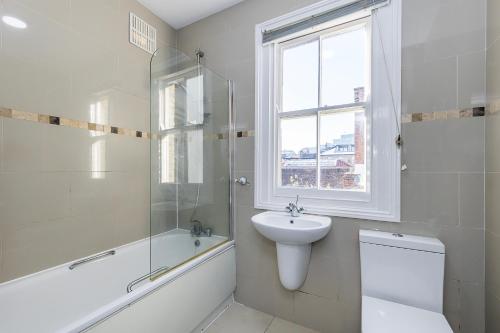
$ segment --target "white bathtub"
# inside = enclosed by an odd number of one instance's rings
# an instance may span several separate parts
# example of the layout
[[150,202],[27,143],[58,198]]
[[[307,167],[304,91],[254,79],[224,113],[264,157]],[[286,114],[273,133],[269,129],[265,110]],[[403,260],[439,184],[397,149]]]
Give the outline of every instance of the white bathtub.
[[80,332],[103,320],[168,283],[179,278],[191,270],[234,247],[234,243],[226,238],[217,236],[199,238],[201,245],[195,246],[195,239],[187,231],[178,229],[154,237],[151,245],[153,252],[153,261],[172,267],[187,260],[188,261],[152,282],[148,280],[136,286],[130,294],[126,290],[128,283],[150,272],[150,240],[146,239],[115,248],[115,255],[107,256],[101,259],[83,264],[70,271],[69,267],[73,262],[52,268],[8,282],[0,284],[0,333],[47,332]]

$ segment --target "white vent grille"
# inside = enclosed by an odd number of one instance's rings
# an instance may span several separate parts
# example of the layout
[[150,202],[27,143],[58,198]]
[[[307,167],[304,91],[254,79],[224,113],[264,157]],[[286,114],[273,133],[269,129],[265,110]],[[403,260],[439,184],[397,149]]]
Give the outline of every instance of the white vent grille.
[[130,14],[130,43],[152,54],[156,51],[156,35],[157,31],[154,27],[147,23],[132,12]]

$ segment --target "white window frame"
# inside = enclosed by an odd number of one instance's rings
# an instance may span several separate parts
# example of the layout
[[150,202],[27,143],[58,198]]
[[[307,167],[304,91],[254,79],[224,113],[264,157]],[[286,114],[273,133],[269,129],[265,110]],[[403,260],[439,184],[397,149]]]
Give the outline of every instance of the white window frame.
[[[362,192],[355,190],[347,190],[339,191],[331,190],[294,187],[284,187],[277,184],[282,172],[278,166],[281,159],[281,133],[279,123],[280,119],[287,118],[294,118],[302,116],[313,115],[317,115],[317,142],[320,143],[319,137],[321,134],[319,117],[321,113],[326,113],[344,110],[365,108],[365,114],[370,114],[370,100],[364,102],[323,107],[320,106],[306,110],[302,110],[282,112],[274,112],[276,129],[274,134],[275,140],[274,152],[276,161],[273,192],[276,196],[295,196],[298,194],[305,198],[333,199],[359,201],[368,201],[370,196],[369,192]],[[321,46],[322,40],[337,34],[341,34],[360,25],[365,25],[369,32],[371,33],[370,21],[365,18],[334,26],[332,28],[283,42],[276,45],[275,50],[275,76],[277,84],[275,94],[275,102],[278,109],[282,109],[283,98],[282,95],[282,78],[283,74],[281,61],[283,57],[283,51],[314,40],[318,40],[319,44],[319,65],[321,69]],[[322,75],[320,72],[318,86],[318,106],[321,102],[321,95],[322,89],[321,85]],[[320,178],[319,176],[321,168],[317,166],[317,181],[319,186]],[[366,127],[370,129],[370,123],[371,117],[366,117]],[[366,158],[366,167],[369,171],[371,161]],[[317,161],[320,162],[318,144],[317,149]],[[370,176],[371,175],[367,174],[367,185],[369,184]],[[370,85],[368,83],[367,90],[369,96]],[[369,137],[365,137],[365,141],[369,142]],[[366,149],[370,148],[367,143]],[[372,50],[368,50],[369,55]],[[369,77],[367,81],[371,81]]]
[[[400,173],[401,163],[400,150],[395,141],[399,133],[401,114],[401,0],[392,0],[389,5],[376,9],[376,17],[370,17],[372,37],[371,48],[370,98],[364,103],[367,123],[366,146],[367,179],[370,185],[365,192],[342,190],[323,190],[286,187],[278,187],[279,181],[279,135],[277,109],[281,92],[280,85],[280,75],[276,75],[279,64],[280,42],[304,35],[304,32],[262,45],[262,33],[353,2],[352,0],[327,0],[257,25],[255,30],[256,56],[256,117],[255,140],[255,207],[260,209],[281,210],[299,194],[301,198],[301,203],[308,213],[396,222],[400,220]],[[369,16],[371,12],[359,12],[327,24],[308,29],[307,34],[313,34],[323,30]]]

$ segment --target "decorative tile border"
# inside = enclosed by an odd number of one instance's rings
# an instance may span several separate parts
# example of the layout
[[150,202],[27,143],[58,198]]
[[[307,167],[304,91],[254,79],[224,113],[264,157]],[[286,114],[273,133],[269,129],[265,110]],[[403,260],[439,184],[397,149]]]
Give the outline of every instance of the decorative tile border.
[[244,131],[236,131],[236,138],[254,137],[255,135],[255,131],[251,130],[246,130]]
[[[36,122],[53,125],[82,129],[109,134],[121,135],[144,139],[159,139],[159,134],[152,134],[148,132],[89,122],[61,117],[22,111],[4,107],[0,107],[0,117]],[[415,113],[402,115],[402,123],[412,123],[439,120],[458,119],[480,117],[487,115],[500,114],[500,100],[490,103],[487,110],[485,107],[476,107],[468,109],[442,111],[426,113]],[[235,132],[235,138],[255,137],[255,130],[239,130]],[[228,138],[228,133],[218,133],[205,136],[209,139],[223,140]]]
[[[121,135],[144,139],[153,139],[157,140],[161,137],[157,134],[152,134],[148,132],[107,125],[71,119],[62,117],[15,110],[10,108],[0,107],[0,117],[35,122],[52,125],[82,129],[94,132],[99,132],[107,134]],[[221,133],[214,134],[209,134],[204,137],[208,139],[219,140],[227,139],[228,135]],[[254,131],[245,131],[241,132],[238,132],[237,136],[242,137],[253,136]]]
[[482,117],[486,115],[485,107],[474,107],[474,108],[459,110],[454,110],[442,111],[426,113],[418,113],[406,114],[402,116],[402,123],[410,123],[431,121],[438,120],[458,119],[478,117]]
[[6,118],[36,122],[53,125],[89,130],[89,131],[100,132],[110,134],[114,134],[123,135],[131,137],[150,139],[150,133],[148,132],[140,131],[101,124],[94,123],[77,120],[61,117],[22,111],[8,108],[0,107],[0,116]]

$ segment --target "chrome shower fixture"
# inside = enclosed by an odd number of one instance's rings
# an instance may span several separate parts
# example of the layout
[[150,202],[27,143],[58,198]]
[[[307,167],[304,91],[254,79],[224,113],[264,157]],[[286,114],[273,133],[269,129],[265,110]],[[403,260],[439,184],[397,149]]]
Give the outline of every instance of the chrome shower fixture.
[[198,47],[195,51],[195,53],[197,61],[198,66],[201,62],[201,58],[205,57],[204,56],[204,52],[199,48]]

